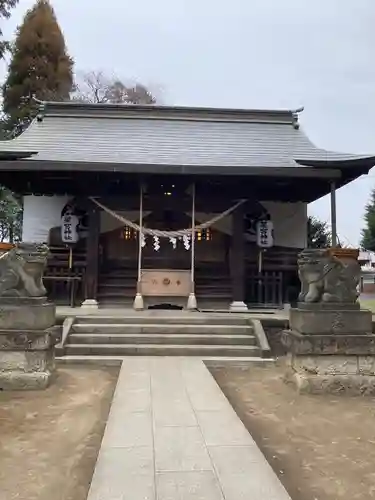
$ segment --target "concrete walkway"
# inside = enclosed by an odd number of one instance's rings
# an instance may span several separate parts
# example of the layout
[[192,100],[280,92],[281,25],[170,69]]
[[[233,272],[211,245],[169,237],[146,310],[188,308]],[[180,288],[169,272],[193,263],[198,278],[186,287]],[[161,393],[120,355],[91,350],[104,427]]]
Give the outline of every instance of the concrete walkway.
[[133,358],[124,358],[120,373],[106,429],[87,500],[290,500],[289,496],[202,361],[188,358]]

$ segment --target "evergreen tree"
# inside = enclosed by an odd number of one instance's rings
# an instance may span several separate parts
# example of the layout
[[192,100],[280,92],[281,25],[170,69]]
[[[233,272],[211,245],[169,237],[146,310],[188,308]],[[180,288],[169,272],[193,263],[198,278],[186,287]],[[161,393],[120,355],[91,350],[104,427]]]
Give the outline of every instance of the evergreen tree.
[[371,192],[370,200],[365,208],[365,216],[364,214],[365,228],[361,231],[362,236],[360,245],[363,248],[370,251],[375,251],[375,189]]
[[[10,16],[10,10],[16,6],[18,2],[18,0],[0,0],[0,22],[2,27],[3,21],[3,19],[8,19]],[[4,55],[4,54],[9,47],[9,43],[5,40],[3,38],[3,33],[1,28],[0,26],[0,59],[3,59]]]
[[331,232],[327,223],[320,220],[316,217],[311,217],[311,215],[308,219],[308,248],[326,248],[331,246]]
[[19,201],[16,196],[11,193],[6,187],[0,187],[0,242],[8,242],[13,243],[21,240],[22,224],[22,208]]
[[53,9],[48,0],[37,0],[35,6],[27,12],[22,25],[18,28],[15,41],[11,48],[12,59],[10,64],[7,78],[3,88],[3,107],[6,118],[6,128],[16,136],[24,130],[37,113],[38,106],[33,97],[42,100],[49,100],[60,101],[69,99],[73,86],[73,61],[67,53],[64,37],[59,26]]

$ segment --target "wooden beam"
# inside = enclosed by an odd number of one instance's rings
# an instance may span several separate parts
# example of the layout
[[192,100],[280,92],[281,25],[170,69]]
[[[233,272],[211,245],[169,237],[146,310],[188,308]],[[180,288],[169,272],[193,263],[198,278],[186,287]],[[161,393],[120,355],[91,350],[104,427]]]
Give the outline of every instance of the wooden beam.
[[97,298],[98,275],[99,259],[99,247],[100,225],[100,210],[91,203],[90,205],[88,231],[86,256],[87,254],[87,261],[85,281],[85,300],[96,300]]
[[59,161],[25,160],[23,161],[4,161],[0,162],[0,171],[55,171],[62,172],[66,171],[98,173],[102,172],[113,173],[117,175],[122,173],[131,174],[133,177],[145,175],[158,175],[164,179],[171,175],[186,177],[190,176],[194,176],[198,179],[206,175],[208,179],[214,176],[226,178],[233,178],[233,176],[244,177],[264,177],[301,178],[340,179],[342,174],[339,168],[328,168],[300,167],[296,166],[292,167],[276,167],[268,166],[264,167],[230,166],[232,167],[210,165],[206,166],[198,165],[186,166],[182,165],[140,164],[119,164],[99,162],[92,163],[80,162],[75,163]]
[[232,213],[232,235],[230,261],[230,270],[232,285],[232,298],[233,302],[244,302],[245,298],[245,250],[244,227],[244,209],[242,204]]
[[332,246],[334,249],[337,245],[337,228],[336,207],[336,186],[334,181],[332,181],[330,186],[331,188],[331,194],[330,198],[331,206],[331,224],[332,242]]

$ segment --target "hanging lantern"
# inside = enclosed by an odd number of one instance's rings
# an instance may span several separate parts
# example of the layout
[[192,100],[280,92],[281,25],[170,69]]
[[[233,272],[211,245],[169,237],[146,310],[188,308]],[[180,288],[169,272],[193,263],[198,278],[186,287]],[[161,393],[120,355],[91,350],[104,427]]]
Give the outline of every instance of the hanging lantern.
[[257,222],[257,245],[262,248],[268,248],[272,247],[274,243],[273,230],[273,225],[272,221],[268,220],[262,220]]
[[63,243],[68,244],[72,244],[76,243],[79,239],[78,231],[79,219],[77,216],[68,211],[62,216],[61,229],[61,238]]

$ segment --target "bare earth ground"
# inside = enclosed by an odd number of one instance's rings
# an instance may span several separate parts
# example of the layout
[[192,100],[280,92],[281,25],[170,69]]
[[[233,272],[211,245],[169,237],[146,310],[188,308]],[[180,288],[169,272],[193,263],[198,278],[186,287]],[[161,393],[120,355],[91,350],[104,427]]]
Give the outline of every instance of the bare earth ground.
[[58,375],[51,387],[45,391],[29,392],[0,392],[0,500],[86,500],[87,495],[104,430],[119,369],[68,367],[58,369]]
[[375,498],[375,398],[366,397],[344,397],[297,395],[291,387],[286,385],[282,380],[283,371],[281,366],[268,366],[245,369],[213,369],[213,374],[239,416],[243,421],[288,491],[293,500],[367,500]]

